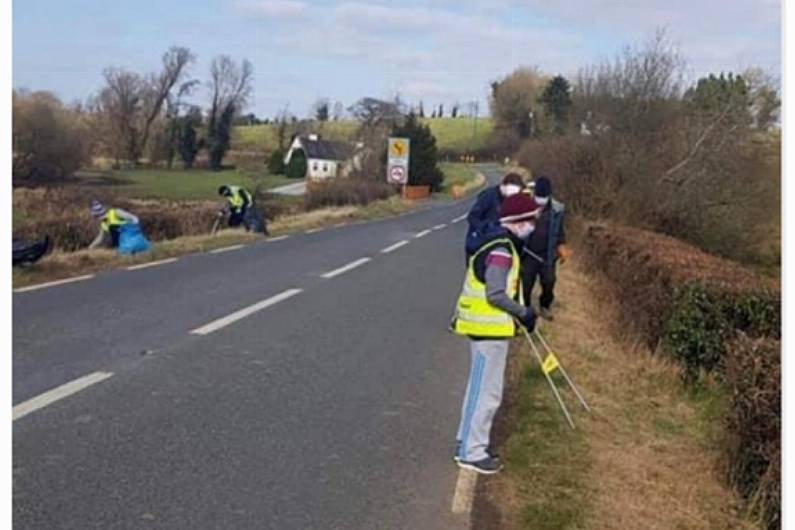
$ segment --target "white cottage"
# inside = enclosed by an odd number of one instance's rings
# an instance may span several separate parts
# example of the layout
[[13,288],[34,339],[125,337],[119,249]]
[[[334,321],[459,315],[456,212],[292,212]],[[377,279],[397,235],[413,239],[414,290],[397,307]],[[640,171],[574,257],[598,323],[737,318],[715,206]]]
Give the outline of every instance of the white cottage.
[[303,151],[307,161],[307,178],[313,180],[321,180],[333,178],[345,171],[352,161],[355,165],[354,154],[359,146],[353,144],[323,140],[317,134],[311,134],[307,136],[295,136],[284,158],[285,165],[289,164],[294,153],[298,150]]

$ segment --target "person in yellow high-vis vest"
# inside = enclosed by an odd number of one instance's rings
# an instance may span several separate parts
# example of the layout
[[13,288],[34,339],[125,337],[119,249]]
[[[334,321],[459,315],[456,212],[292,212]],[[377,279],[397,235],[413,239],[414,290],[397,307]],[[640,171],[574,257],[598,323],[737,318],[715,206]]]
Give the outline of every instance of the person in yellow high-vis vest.
[[500,208],[499,217],[502,230],[481,245],[469,259],[463,288],[458,300],[451,329],[456,333],[470,338],[471,359],[469,380],[463,402],[454,459],[459,467],[485,474],[497,473],[503,467],[498,458],[489,452],[489,440],[493,418],[501,402],[509,341],[517,332],[516,325],[522,325],[532,332],[536,319],[533,309],[523,304],[520,274],[521,270],[520,252],[526,238],[532,233],[539,208],[528,194],[520,193],[505,198]]
[[221,185],[218,190],[218,194],[226,198],[228,211],[229,211],[228,224],[231,227],[239,226],[244,222],[247,212],[253,205],[253,196],[245,188],[234,185]]
[[114,248],[119,247],[119,237],[122,226],[129,224],[139,224],[138,217],[120,208],[106,208],[103,204],[96,200],[92,200],[90,208],[91,214],[94,218],[99,219],[100,223],[99,233],[89,246],[89,250],[102,246]]

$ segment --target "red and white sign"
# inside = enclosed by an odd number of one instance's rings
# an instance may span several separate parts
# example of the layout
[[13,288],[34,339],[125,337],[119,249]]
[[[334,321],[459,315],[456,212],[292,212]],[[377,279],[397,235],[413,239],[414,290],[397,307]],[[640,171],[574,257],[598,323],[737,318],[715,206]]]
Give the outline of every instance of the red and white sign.
[[405,184],[406,180],[406,172],[404,167],[396,165],[389,168],[389,178],[390,182],[398,184]]

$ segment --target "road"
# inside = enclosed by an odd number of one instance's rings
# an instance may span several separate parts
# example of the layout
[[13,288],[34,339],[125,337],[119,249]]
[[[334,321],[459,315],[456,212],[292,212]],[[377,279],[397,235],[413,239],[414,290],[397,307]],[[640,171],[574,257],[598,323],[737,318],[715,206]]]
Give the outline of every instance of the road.
[[295,196],[299,196],[305,194],[306,190],[306,181],[302,180],[302,181],[295,183],[277,187],[268,190],[269,193],[275,193],[279,194]]
[[[13,295],[13,512],[15,528],[346,528],[468,528],[468,516],[450,511],[459,472],[450,459],[468,367],[467,343],[446,330],[463,277],[463,238],[470,200],[435,204],[421,211],[388,219],[300,234],[221,252],[189,256],[148,268],[109,272],[81,281]],[[500,175],[494,166],[482,170],[492,182]]]

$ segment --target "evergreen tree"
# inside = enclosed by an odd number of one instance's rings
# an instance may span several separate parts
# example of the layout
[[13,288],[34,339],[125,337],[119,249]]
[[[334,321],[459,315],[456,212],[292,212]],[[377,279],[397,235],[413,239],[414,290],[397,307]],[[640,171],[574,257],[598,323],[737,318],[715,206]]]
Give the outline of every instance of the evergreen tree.
[[421,124],[413,112],[406,119],[402,126],[395,127],[392,132],[392,136],[410,138],[409,171],[409,185],[428,185],[433,192],[439,191],[443,180],[442,170],[438,166],[438,155],[436,141],[428,125]]
[[570,114],[572,108],[571,89],[569,82],[565,77],[558,75],[551,80],[547,85],[540,99],[545,111],[546,115],[552,118],[554,125],[554,129],[557,134],[563,134],[568,126]]

